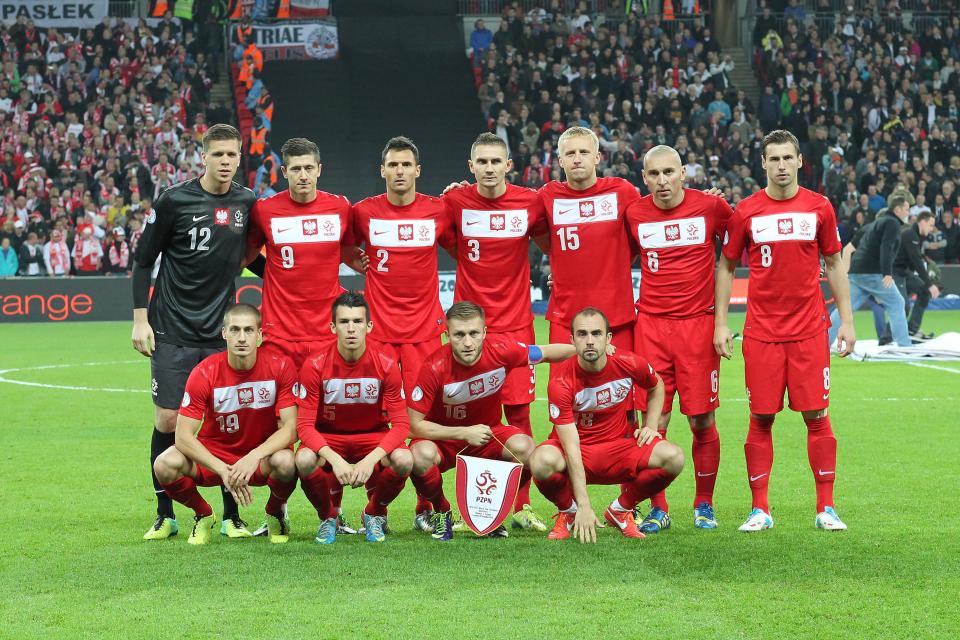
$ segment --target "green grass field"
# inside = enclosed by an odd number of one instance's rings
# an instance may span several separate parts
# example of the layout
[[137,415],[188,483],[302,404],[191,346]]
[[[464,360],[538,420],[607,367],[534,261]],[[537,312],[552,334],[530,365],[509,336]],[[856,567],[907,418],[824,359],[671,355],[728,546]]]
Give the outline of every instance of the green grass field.
[[[508,540],[488,540],[462,534],[446,545],[410,531],[413,492],[409,485],[390,511],[395,534],[382,546],[344,535],[329,549],[311,544],[317,519],[299,489],[289,504],[295,535],[288,545],[272,546],[264,539],[226,541],[195,549],[186,545],[187,509],[178,507],[182,534],[166,542],[146,543],[139,539],[153,519],[154,501],[147,474],[149,433],[152,426],[148,362],[131,349],[127,322],[2,326],[0,401],[4,415],[0,436],[0,561],[2,638],[205,638],[227,636],[291,638],[476,638],[507,637],[810,638],[955,637],[960,593],[960,528],[956,500],[960,482],[960,363],[934,363],[940,368],[834,360],[831,415],[839,441],[837,509],[851,530],[833,534],[814,530],[814,486],[806,459],[804,427],[799,415],[784,412],[775,427],[776,459],[770,488],[776,529],[749,536],[735,531],[751,507],[742,450],[747,417],[740,356],[723,364],[718,422],[724,448],[716,498],[720,530],[705,533],[692,529],[692,466],[669,490],[675,527],[642,541],[626,540],[608,527],[595,546],[546,541],[545,534],[513,533]],[[925,330],[960,330],[960,312],[931,312]],[[669,437],[689,452],[691,434],[683,421],[675,420]],[[347,492],[344,508],[354,522],[365,498],[360,490]],[[544,400],[534,405],[535,435],[542,439],[548,430]],[[618,492],[612,486],[592,489],[597,512]],[[262,490],[244,517],[257,524],[265,496]],[[857,319],[858,335],[871,337],[870,318],[861,312]],[[545,518],[553,512],[536,490],[533,504]],[[215,490],[205,490],[218,514],[221,506]],[[53,387],[10,384],[9,379]],[[543,374],[538,395],[546,396]]]

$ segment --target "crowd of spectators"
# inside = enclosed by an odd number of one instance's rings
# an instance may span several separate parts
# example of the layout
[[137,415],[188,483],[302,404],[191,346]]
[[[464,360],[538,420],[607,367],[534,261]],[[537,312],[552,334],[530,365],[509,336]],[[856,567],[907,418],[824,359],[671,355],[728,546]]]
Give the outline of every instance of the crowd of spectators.
[[109,17],[93,28],[69,31],[41,27],[23,18],[0,28],[0,276],[129,274],[132,254],[153,201],[165,186],[200,175],[200,139],[209,121],[231,121],[231,111],[210,101],[209,91],[217,76],[219,63],[209,56],[220,50],[207,39],[219,37],[219,30],[193,22],[187,27],[168,14],[162,19],[131,24]]
[[941,262],[956,262],[960,250],[955,213],[960,175],[960,142],[958,138],[960,79],[960,19],[948,0],[903,0],[880,5],[874,0],[760,1],[753,34],[755,68],[762,91],[756,102],[729,80],[735,62],[724,54],[695,3],[680,3],[673,20],[661,14],[644,14],[651,4],[634,2],[626,13],[622,2],[578,3],[572,11],[563,10],[565,3],[557,0],[524,13],[519,2],[506,2],[499,20],[475,22],[468,52],[474,66],[480,104],[491,130],[508,141],[516,168],[510,180],[533,188],[560,176],[555,141],[566,127],[576,124],[592,127],[601,141],[603,175],[624,177],[644,191],[641,176],[643,152],[660,143],[676,147],[686,165],[687,185],[695,188],[720,187],[733,205],[765,185],[759,146],[765,133],[781,126],[796,133],[806,161],[800,184],[828,195],[836,207],[844,241],[874,217],[897,187],[916,195],[914,214],[926,206],[936,214],[938,227],[927,241],[928,257]]

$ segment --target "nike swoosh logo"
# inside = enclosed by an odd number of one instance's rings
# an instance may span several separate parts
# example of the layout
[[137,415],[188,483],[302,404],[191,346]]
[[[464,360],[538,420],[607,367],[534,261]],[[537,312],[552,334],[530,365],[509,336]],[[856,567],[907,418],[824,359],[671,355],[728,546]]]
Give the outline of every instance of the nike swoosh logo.
[[218,400],[218,404],[223,404],[229,401],[230,397],[229,395],[223,397]]
[[562,210],[558,211],[559,216],[560,215],[564,215],[570,212],[571,210],[572,209],[568,209],[566,210]]
[[278,228],[277,231],[279,233],[284,233],[290,230],[293,227],[290,227],[281,229]]
[[643,235],[643,239],[647,239],[653,236],[653,235],[657,235],[654,233],[650,233],[652,234],[645,234]]
[[534,394],[536,390],[535,388],[531,388],[527,390],[529,394]]
[[752,482],[757,480],[769,474],[766,473],[755,476],[749,476],[749,480]]
[[827,400],[829,396],[829,393],[825,394],[823,394],[822,399]]
[[770,228],[765,228],[761,229],[757,229],[755,233],[761,233],[765,231]]
[[697,472],[697,477],[707,477],[715,475],[715,472],[711,473],[705,473]]
[[387,233],[387,231],[376,231],[375,230],[374,235],[381,235],[385,233]]
[[831,475],[835,474],[835,471],[827,471],[819,470],[818,473],[819,476]]
[[477,221],[472,221],[470,222],[465,222],[466,226],[470,226],[474,225],[478,223]]
[[718,396],[714,396],[710,398],[709,402],[712,403],[716,401],[717,397]]
[[626,522],[621,522],[619,519],[615,518],[611,518],[617,525],[622,531],[626,528],[627,524]]
[[202,215],[200,216],[193,216],[192,220],[195,222],[205,219],[208,216],[206,215]]

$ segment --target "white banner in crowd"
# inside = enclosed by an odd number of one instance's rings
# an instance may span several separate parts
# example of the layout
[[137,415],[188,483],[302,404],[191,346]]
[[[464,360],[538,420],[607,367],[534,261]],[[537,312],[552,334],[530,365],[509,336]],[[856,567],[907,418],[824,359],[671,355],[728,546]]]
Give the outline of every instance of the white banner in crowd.
[[329,15],[330,0],[291,0],[290,5],[290,9],[291,17],[295,18],[300,17],[312,17]]
[[302,50],[305,58],[318,59],[331,59],[336,57],[338,53],[338,37],[336,25],[332,23],[320,22],[280,22],[272,24],[252,24],[254,43],[266,53],[272,49]]
[[458,507],[465,524],[477,535],[485,535],[498,527],[511,511],[519,486],[522,467],[520,463],[457,455],[456,462],[456,491]]
[[46,0],[8,1],[0,0],[0,22],[8,25],[13,23],[21,16],[33,21],[39,28],[50,27],[93,27],[108,15],[108,0]]

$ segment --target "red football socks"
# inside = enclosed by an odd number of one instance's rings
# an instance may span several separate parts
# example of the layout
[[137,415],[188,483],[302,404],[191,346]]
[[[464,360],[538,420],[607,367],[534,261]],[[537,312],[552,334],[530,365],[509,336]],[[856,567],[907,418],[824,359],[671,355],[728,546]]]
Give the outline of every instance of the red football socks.
[[296,488],[297,480],[296,475],[292,480],[284,481],[270,477],[267,480],[267,485],[270,490],[270,494],[265,507],[265,512],[270,515],[274,515],[279,516],[282,512],[282,508]]
[[634,480],[621,484],[621,493],[617,500],[625,510],[632,510],[640,502],[664,491],[676,477],[663,468],[651,468],[640,471]]
[[301,476],[301,486],[305,495],[316,510],[319,518],[324,520],[336,516],[336,509],[332,506],[330,489],[332,484],[340,486],[331,472],[319,467],[316,471],[305,477]]
[[365,513],[369,515],[387,516],[387,507],[401,492],[406,482],[407,476],[401,476],[389,468],[385,468],[382,472],[378,474],[378,480],[369,498],[368,504],[365,509]]
[[[530,421],[530,406],[527,404],[519,405],[504,405],[503,409],[505,418],[508,425],[513,426],[519,429],[525,434],[532,437],[532,429]],[[521,511],[524,505],[530,504],[530,473],[525,469],[521,481],[516,498],[514,502],[514,511]]]
[[[650,498],[652,508],[659,508],[665,512],[669,512],[669,507],[665,492],[666,491],[659,491]],[[665,427],[658,427],[658,432],[664,440],[666,440],[667,428]],[[622,492],[626,492],[626,488],[627,482],[621,485]]]
[[174,500],[186,506],[194,511],[197,516],[204,517],[211,515],[213,512],[211,507],[203,498],[198,491],[194,480],[188,476],[184,476],[169,484],[160,483],[166,493]]
[[714,422],[708,427],[704,429],[691,428],[693,438],[692,447],[692,452],[695,474],[695,492],[694,506],[705,502],[712,505],[714,491],[720,460],[720,438]]
[[805,420],[808,429],[807,438],[807,449],[809,462],[814,478],[816,491],[817,513],[823,512],[826,506],[833,506],[833,490],[836,473],[836,461],[837,441],[833,433],[829,416]]
[[572,489],[568,476],[564,473],[555,473],[545,479],[541,480],[535,480],[536,485],[542,494],[549,500],[556,505],[559,511],[565,511],[571,508],[574,500]]
[[773,451],[772,428],[774,420],[770,418],[763,419],[751,414],[748,432],[744,448],[749,482],[753,498],[752,507],[762,509],[766,514],[770,512],[768,497],[768,484],[773,462]]
[[446,512],[451,510],[450,504],[443,494],[442,476],[439,470],[436,466],[432,466],[427,472],[420,476],[415,475],[411,475],[411,482],[417,490],[418,495],[423,495],[432,505],[434,512]]

